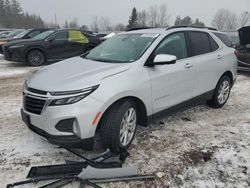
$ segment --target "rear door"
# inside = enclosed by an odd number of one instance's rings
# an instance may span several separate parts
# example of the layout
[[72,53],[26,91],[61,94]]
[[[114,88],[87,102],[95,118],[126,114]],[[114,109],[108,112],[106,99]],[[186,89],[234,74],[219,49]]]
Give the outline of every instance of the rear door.
[[87,46],[88,46],[89,42],[88,38],[82,33],[80,31],[74,30],[69,30],[68,33],[69,49],[69,56],[78,56],[84,53]]
[[215,41],[209,34],[205,32],[195,31],[188,31],[189,45],[190,45],[191,53],[191,57],[193,64],[195,80],[195,96],[198,96],[214,89],[218,81],[218,73],[221,72],[220,69],[220,62],[223,57],[219,52],[219,46]]
[[174,55],[178,58],[175,64],[163,65],[158,65],[148,68],[151,80],[152,92],[153,113],[159,112],[167,108],[175,105],[185,101],[193,97],[194,83],[194,77],[193,66],[192,62],[188,57],[188,52],[186,38],[184,32],[177,32],[167,36],[160,44],[153,53],[153,57],[159,54],[165,54]]

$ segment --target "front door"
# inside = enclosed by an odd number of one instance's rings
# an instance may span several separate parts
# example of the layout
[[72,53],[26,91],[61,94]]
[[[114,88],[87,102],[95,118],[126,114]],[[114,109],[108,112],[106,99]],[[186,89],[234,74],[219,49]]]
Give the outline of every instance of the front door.
[[192,98],[194,95],[194,78],[193,65],[192,60],[188,59],[188,53],[186,39],[184,32],[179,32],[168,35],[159,45],[154,52],[154,56],[160,54],[165,54],[174,55],[178,58],[175,64],[163,65],[158,65],[148,68],[151,80],[152,92],[153,113],[156,113],[180,103]]
[[47,54],[48,60],[61,60],[69,57],[68,53],[69,54],[71,50],[69,49],[68,32],[66,31],[59,31],[47,39],[48,46],[47,50]]

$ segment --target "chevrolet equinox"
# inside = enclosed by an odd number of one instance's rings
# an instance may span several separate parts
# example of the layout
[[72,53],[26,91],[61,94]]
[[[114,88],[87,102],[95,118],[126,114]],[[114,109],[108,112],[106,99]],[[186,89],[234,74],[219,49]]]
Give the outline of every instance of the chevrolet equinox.
[[23,107],[21,111],[22,119],[32,131],[45,138],[50,142],[62,146],[83,147],[87,149],[92,149],[94,137],[98,135],[104,147],[109,148],[115,152],[121,149],[127,149],[133,141],[138,125],[144,126],[163,115],[187,106],[196,105],[204,101],[214,108],[220,108],[227,102],[232,87],[237,75],[237,62],[234,49],[227,46],[217,37],[218,33],[223,34],[211,28],[176,27],[166,29],[162,28],[140,29],[118,34],[107,40],[89,52],[81,56],[68,59],[41,69],[28,78],[24,85]]

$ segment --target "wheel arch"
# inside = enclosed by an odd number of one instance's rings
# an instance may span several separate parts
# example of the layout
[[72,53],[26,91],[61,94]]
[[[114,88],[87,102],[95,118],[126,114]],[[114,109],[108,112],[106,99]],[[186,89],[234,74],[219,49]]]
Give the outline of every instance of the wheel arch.
[[228,76],[230,79],[232,85],[234,81],[233,74],[232,72],[228,70],[229,71],[224,72],[220,78],[219,77],[219,81],[223,76]]
[[100,119],[97,125],[96,131],[100,129],[101,123],[105,116],[115,104],[116,104],[123,101],[128,100],[134,101],[136,105],[138,114],[138,122],[140,126],[142,126],[146,127],[147,125],[147,111],[146,107],[144,103],[140,98],[133,96],[127,96],[120,98],[116,100],[110,105],[106,108],[104,112],[100,118]]

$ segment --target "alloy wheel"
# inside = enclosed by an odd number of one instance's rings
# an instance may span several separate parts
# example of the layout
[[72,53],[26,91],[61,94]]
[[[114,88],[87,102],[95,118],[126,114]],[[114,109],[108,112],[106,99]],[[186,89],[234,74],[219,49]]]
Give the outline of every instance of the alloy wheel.
[[120,130],[120,142],[122,146],[127,146],[132,140],[135,133],[137,120],[136,114],[136,110],[133,108],[129,108],[126,112],[122,120]]
[[217,98],[219,103],[221,104],[225,103],[229,96],[230,90],[230,83],[226,80],[224,80],[220,86],[218,92],[218,96]]

